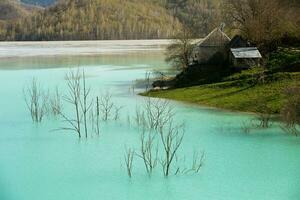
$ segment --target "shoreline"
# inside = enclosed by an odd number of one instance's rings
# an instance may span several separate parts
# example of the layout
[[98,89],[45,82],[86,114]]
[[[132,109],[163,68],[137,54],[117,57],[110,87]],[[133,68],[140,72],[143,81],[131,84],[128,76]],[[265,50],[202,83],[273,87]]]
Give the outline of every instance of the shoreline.
[[[183,101],[170,98],[161,98],[163,99],[177,102],[178,103],[179,103],[192,106],[205,108],[210,110],[214,110],[216,111],[232,113],[232,114],[236,113],[250,115],[254,115],[261,114],[257,112],[245,111],[230,109],[214,106],[203,103],[198,103],[186,101]],[[157,97],[153,95],[154,96],[150,95],[149,97],[149,92],[152,93],[158,92],[161,91],[167,91],[165,90],[160,90],[156,91],[150,91],[146,93],[139,93],[138,95],[143,97],[160,98],[162,97]],[[274,116],[278,116],[278,114],[273,114]]]
[[191,104],[195,105],[204,106],[209,108],[232,112],[236,112],[248,114],[260,114],[267,113],[276,116],[280,115],[281,108],[285,101],[285,97],[283,94],[284,88],[295,85],[298,85],[300,81],[300,73],[294,73],[294,78],[285,78],[279,81],[273,81],[263,84],[258,84],[250,87],[246,86],[228,85],[228,82],[222,82],[202,85],[164,90],[152,90],[148,92],[140,93],[141,96],[147,96],[155,98],[162,98]]

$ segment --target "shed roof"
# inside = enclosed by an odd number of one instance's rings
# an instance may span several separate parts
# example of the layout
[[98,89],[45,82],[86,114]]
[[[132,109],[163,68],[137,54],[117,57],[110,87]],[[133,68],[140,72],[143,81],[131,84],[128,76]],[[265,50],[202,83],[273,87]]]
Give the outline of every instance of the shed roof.
[[198,45],[200,47],[216,47],[223,46],[229,43],[230,42],[230,38],[219,28],[216,28],[201,41]]
[[245,48],[232,48],[230,49],[232,53],[235,58],[262,58],[262,57],[259,51],[256,47],[247,47]]

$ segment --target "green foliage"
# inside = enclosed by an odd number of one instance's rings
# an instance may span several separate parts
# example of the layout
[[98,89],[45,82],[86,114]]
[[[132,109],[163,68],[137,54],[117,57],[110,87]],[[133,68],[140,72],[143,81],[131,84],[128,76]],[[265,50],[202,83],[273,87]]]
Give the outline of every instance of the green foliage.
[[[266,113],[266,115],[261,115],[265,121],[267,115],[274,113],[280,113],[283,105],[286,101],[283,92],[286,88],[298,84],[299,86],[300,78],[299,65],[300,60],[299,53],[299,48],[280,48],[277,52],[271,53],[265,65],[257,66],[247,70],[242,70],[241,72],[232,74],[228,66],[222,66],[223,69],[212,68],[215,66],[190,66],[183,72],[175,77],[173,82],[177,82],[171,86],[181,89],[174,89],[163,91],[152,91],[145,94],[155,97],[166,98],[211,106],[233,110]],[[229,69],[226,77],[215,76],[224,69]],[[188,87],[194,85],[200,86]],[[201,70],[201,67],[206,70]],[[224,72],[226,74],[226,70]]]
[[296,65],[300,66],[300,49],[292,49],[282,48],[275,52],[270,54],[269,59],[267,63],[267,68],[270,70],[277,71],[275,70],[285,69],[291,71],[293,71],[292,67],[296,67]]
[[254,75],[255,77],[256,75],[261,73],[263,69],[260,67],[253,67],[253,68],[246,70],[241,71],[240,73],[236,73],[226,78],[225,79],[225,80],[230,81],[239,80],[243,80],[252,79]]
[[295,84],[300,81],[300,73],[292,73],[288,76],[284,73],[278,73],[276,81],[270,81],[266,84],[250,85],[247,84],[243,85],[238,85],[239,81],[227,81],[219,83],[210,84],[197,86],[186,88],[175,89],[163,91],[152,91],[144,95],[149,95],[153,97],[157,97],[171,99],[193,103],[232,110],[250,112],[257,112],[260,110],[260,106],[259,102],[263,101],[265,105],[270,113],[280,113],[282,105],[285,100],[285,98],[282,92],[285,88]]
[[212,83],[218,82],[222,81],[223,78],[228,76],[231,72],[232,71],[228,68],[221,65],[204,65],[194,64],[196,65],[191,65],[175,77],[171,82],[172,87],[176,87],[178,88],[183,87],[187,87],[197,85]]

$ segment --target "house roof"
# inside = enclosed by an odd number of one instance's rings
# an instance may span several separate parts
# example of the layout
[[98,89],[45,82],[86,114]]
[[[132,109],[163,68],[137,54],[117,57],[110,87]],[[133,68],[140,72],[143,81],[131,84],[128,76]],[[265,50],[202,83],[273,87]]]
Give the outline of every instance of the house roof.
[[228,44],[227,47],[230,48],[240,48],[245,47],[243,48],[250,47],[251,47],[251,45],[249,41],[245,40],[242,36],[238,35],[235,35]]
[[232,53],[235,58],[262,58],[262,57],[259,51],[256,47],[247,47],[245,48],[232,48],[230,49]]
[[197,45],[200,47],[216,47],[223,46],[229,43],[230,42],[230,38],[219,28],[216,28],[208,35]]

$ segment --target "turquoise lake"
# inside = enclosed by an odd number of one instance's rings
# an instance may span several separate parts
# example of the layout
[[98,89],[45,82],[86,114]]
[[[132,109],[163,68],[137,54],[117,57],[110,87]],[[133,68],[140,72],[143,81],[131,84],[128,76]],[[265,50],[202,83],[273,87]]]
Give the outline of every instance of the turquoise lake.
[[[170,102],[176,109],[175,121],[185,123],[185,135],[178,154],[185,158],[182,163],[187,166],[191,163],[192,155],[195,150],[205,152],[204,164],[199,173],[171,175],[165,179],[159,164],[150,178],[146,173],[142,161],[138,158],[134,158],[132,179],[128,177],[124,161],[125,146],[139,150],[140,132],[133,122],[137,107],[145,102],[145,98],[136,94],[144,90],[140,80],[144,80],[146,72],[161,71],[173,73],[172,69],[164,61],[164,49],[168,41],[162,40],[147,41],[106,41],[64,42],[0,43],[0,200],[7,200],[122,200],[126,199],[135,200],[195,200],[300,200],[300,138],[285,134],[276,123],[269,129],[253,129],[247,135],[243,130],[243,125],[256,117],[250,114],[237,113],[177,102]],[[92,88],[91,95],[100,95],[106,92],[110,92],[116,105],[123,106],[119,121],[101,122],[101,135],[79,139],[76,134],[68,131],[56,131],[62,125],[62,118],[48,116],[39,124],[33,123],[24,100],[23,88],[30,84],[32,79],[36,78],[43,88],[51,90],[58,87],[62,93],[67,93],[65,73],[78,68],[85,70],[88,85]]]

